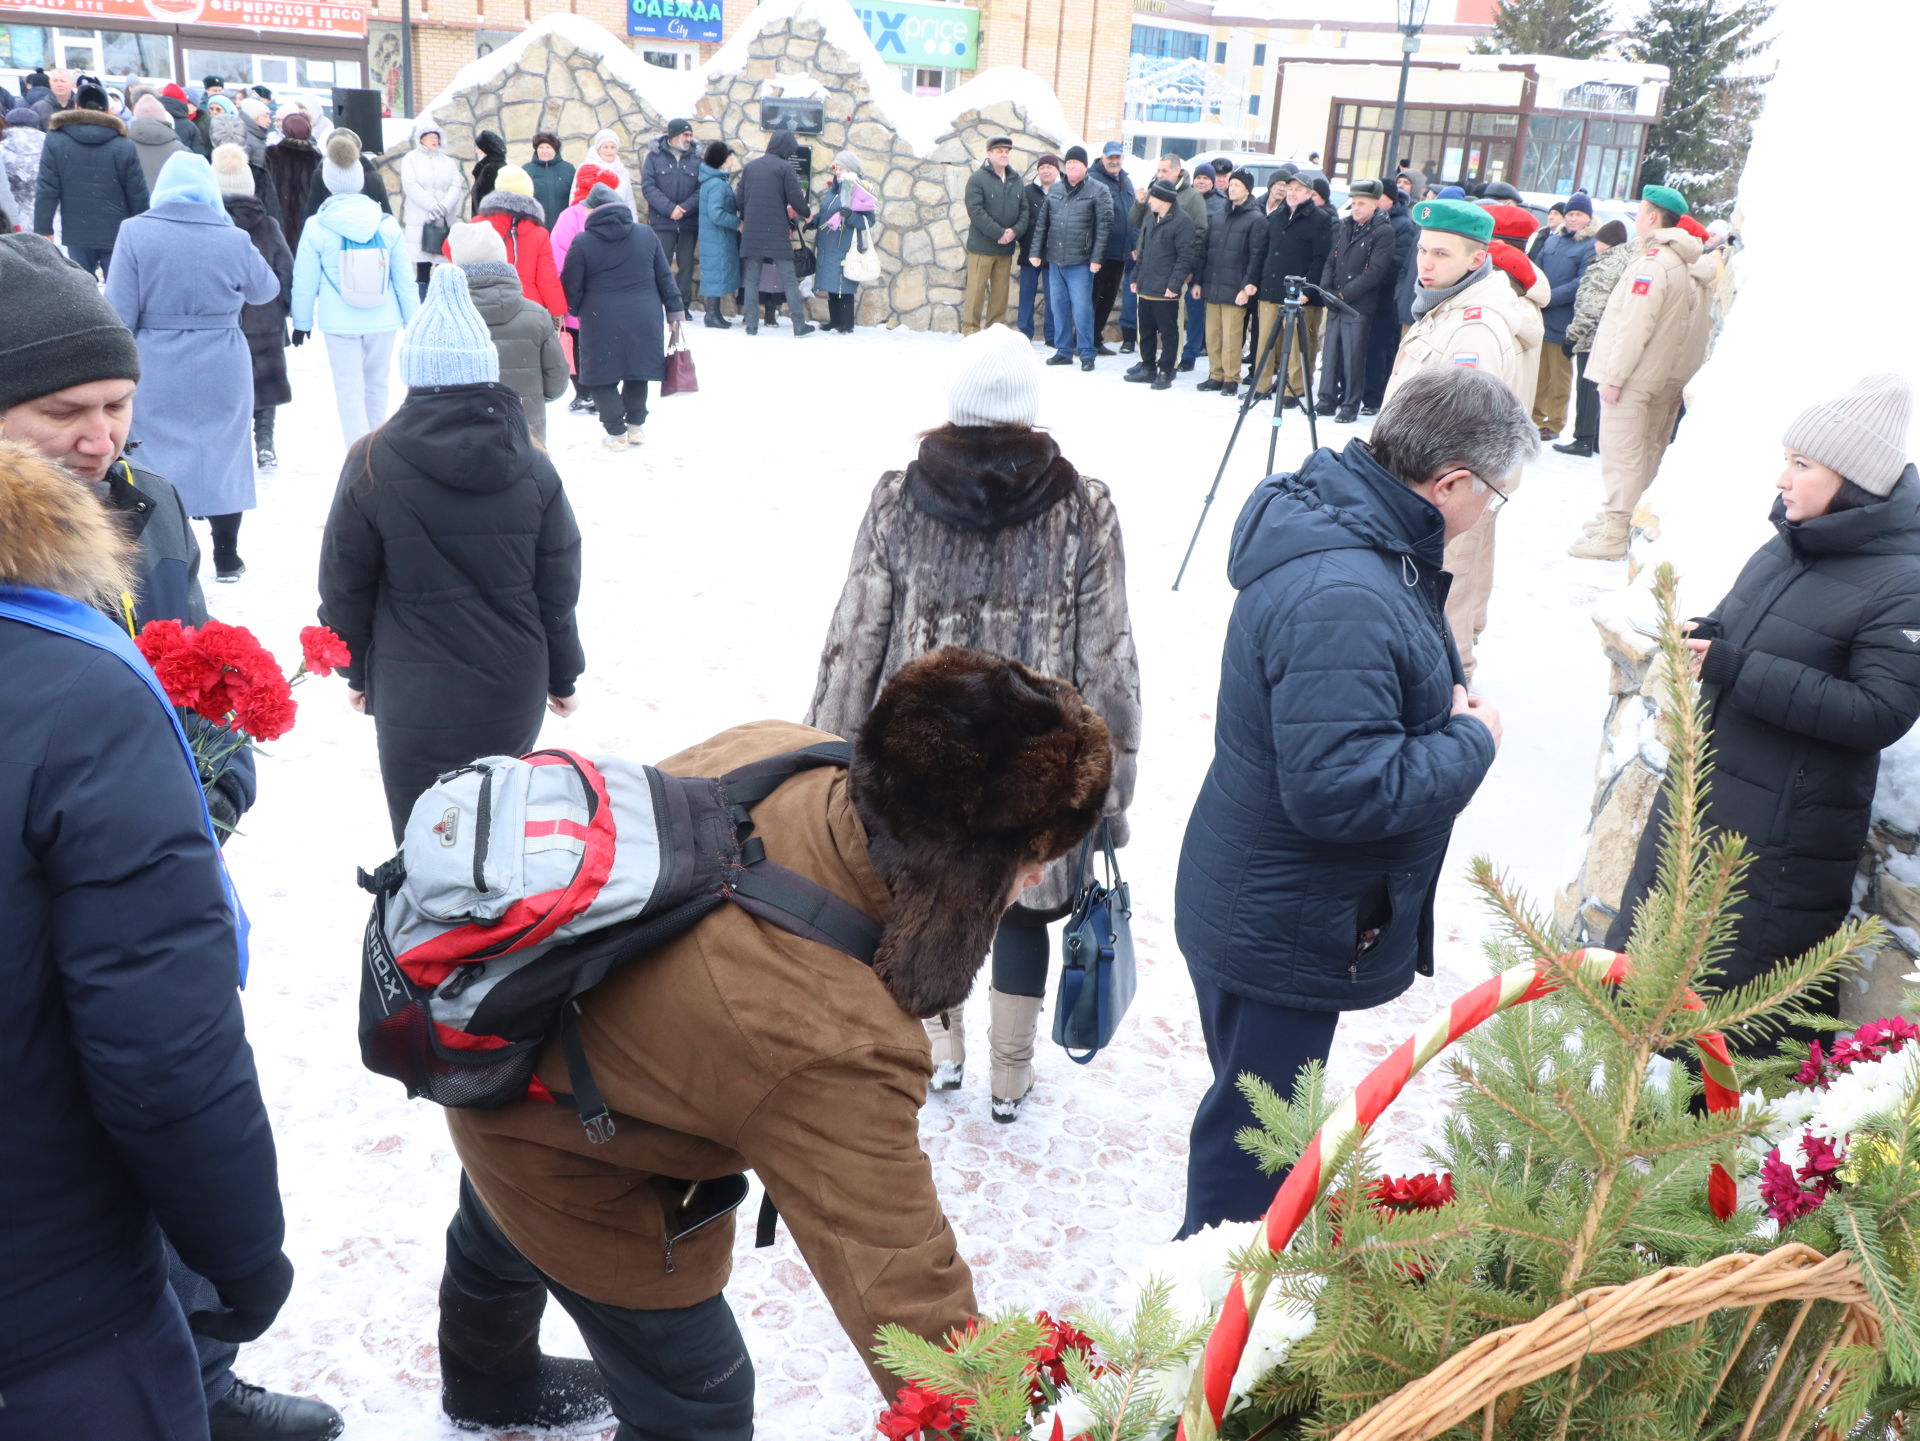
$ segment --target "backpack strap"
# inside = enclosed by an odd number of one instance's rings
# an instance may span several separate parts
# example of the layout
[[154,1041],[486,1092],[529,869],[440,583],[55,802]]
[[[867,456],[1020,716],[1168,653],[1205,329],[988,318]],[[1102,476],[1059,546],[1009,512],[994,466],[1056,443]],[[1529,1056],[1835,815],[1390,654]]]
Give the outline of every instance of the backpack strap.
[[864,913],[828,889],[766,859],[764,845],[760,838],[751,838],[742,846],[742,868],[730,878],[729,887],[734,900],[744,909],[796,935],[832,946],[865,965],[872,965],[881,937],[881,928]]
[[799,772],[829,764],[845,769],[851,764],[852,746],[844,740],[834,740],[770,757],[735,769],[720,778],[731,800],[735,805],[749,808],[767,797],[783,782]]

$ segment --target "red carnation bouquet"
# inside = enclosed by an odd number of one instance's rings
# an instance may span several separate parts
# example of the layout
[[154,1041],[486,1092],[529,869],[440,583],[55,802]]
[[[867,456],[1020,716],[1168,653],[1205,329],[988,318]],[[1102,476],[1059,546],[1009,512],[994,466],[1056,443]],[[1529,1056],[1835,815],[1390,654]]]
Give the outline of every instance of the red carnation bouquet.
[[204,787],[218,782],[239,750],[278,739],[293,727],[297,709],[291,689],[308,675],[326,676],[351,661],[347,645],[327,626],[308,626],[299,633],[303,660],[291,677],[283,675],[279,664],[248,629],[211,619],[195,628],[174,619],[150,620],[135,640],[170,701],[177,707],[205,719],[213,725],[188,727],[189,739]]

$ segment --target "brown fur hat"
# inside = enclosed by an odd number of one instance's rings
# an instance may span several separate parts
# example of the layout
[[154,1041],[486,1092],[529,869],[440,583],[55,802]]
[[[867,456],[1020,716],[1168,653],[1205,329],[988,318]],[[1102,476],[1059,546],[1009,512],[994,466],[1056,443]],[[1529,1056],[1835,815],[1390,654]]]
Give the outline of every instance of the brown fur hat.
[[104,507],[84,484],[25,445],[0,441],[0,584],[51,590],[83,602],[119,610],[119,595],[134,586],[129,565],[130,543]]
[[892,908],[873,968],[908,1014],[925,1017],[960,1005],[969,991],[1022,868],[1054,860],[1079,844],[1097,823],[1107,796],[1113,764],[1108,729],[1069,683],[1040,675],[1016,661],[976,650],[948,646],[902,667],[882,691],[857,738],[850,775],[851,795],[869,832],[871,859],[892,894]]

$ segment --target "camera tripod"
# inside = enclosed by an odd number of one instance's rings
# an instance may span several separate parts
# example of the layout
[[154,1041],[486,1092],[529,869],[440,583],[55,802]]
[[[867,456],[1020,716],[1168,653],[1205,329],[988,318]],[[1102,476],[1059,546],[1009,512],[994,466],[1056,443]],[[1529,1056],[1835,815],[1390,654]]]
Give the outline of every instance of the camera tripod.
[[[1302,393],[1298,400],[1307,420],[1312,447],[1318,449],[1317,420],[1314,395],[1313,356],[1301,342],[1305,308],[1309,292],[1332,313],[1351,316],[1358,313],[1331,292],[1300,277],[1288,275],[1278,323],[1264,339],[1252,373],[1256,384],[1277,344],[1279,351],[1272,389],[1272,414],[1265,474],[1273,474],[1279,433],[1285,417],[1285,396],[1291,356],[1297,351],[1301,362]],[[1234,426],[1172,588],[1178,590],[1222,481],[1246,417],[1256,403],[1255,385],[1250,385],[1237,410]]]

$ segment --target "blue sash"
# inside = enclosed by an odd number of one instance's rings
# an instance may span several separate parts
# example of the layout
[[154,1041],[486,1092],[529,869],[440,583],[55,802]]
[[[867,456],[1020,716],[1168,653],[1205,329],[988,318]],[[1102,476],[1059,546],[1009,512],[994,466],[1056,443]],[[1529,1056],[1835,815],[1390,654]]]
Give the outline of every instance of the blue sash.
[[51,591],[0,584],[0,618],[10,618],[89,645],[117,656],[144,682],[169,720],[202,802],[202,822],[214,846],[222,883],[233,918],[239,967],[239,984],[244,987],[248,966],[248,942],[250,925],[221,858],[217,836],[200,789],[198,767],[175,710],[132,638],[88,605]]

